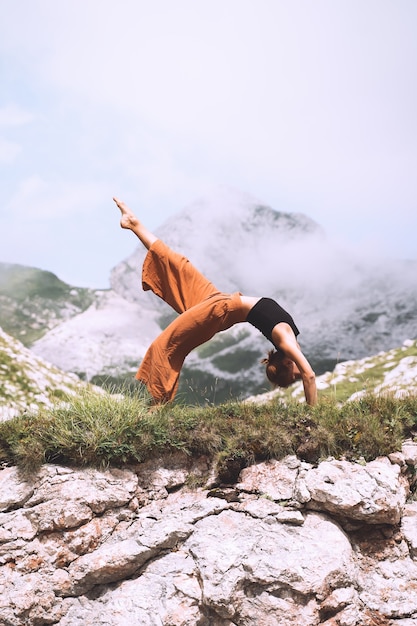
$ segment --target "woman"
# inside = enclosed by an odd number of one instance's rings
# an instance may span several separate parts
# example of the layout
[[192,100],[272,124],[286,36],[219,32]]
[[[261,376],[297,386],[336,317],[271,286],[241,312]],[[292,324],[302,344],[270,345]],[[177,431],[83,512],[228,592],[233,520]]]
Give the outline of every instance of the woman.
[[222,293],[209,281],[183,256],[175,252],[148,230],[142,224],[129,208],[120,200],[113,198],[121,213],[121,227],[132,231],[148,250],[142,269],[142,285],[144,290],[151,290],[171,306],[179,315],[157,338],[150,346],[135,377],[144,383],[156,404],[171,401],[176,393],[181,369],[186,357],[193,349],[212,338],[215,334],[245,320],[260,330],[275,347],[265,360],[267,377],[273,384],[286,387],[298,380],[302,380],[307,403],[312,406],[318,401],[314,372],[301,350],[296,338],[299,332],[291,316],[272,299],[244,296],[237,292],[233,294]]

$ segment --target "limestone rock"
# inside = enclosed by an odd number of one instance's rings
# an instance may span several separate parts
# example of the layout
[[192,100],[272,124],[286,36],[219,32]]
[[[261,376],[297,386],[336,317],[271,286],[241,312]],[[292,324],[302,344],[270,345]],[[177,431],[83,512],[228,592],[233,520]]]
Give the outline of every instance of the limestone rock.
[[409,547],[410,553],[412,557],[417,557],[417,502],[414,501],[405,505],[401,522],[401,526],[402,532],[407,543]]
[[240,482],[236,485],[239,489],[251,492],[255,492],[266,495],[276,501],[283,500],[290,500],[293,496],[295,483],[300,465],[300,461],[294,457],[286,457],[283,461],[279,462],[275,460],[271,460],[261,464],[248,467],[242,470],[240,477]]
[[407,498],[407,490],[400,478],[400,469],[398,465],[392,465],[388,459],[378,459],[364,466],[346,461],[327,461],[320,463],[318,467],[307,472],[304,478],[305,487],[310,494],[309,507],[318,510],[326,511],[348,519],[364,521],[371,524],[398,524]]
[[405,461],[408,464],[415,466],[417,465],[417,442],[412,441],[408,440],[403,443],[402,448],[402,454],[404,455]]
[[406,468],[385,458],[363,465],[330,459],[314,467],[293,457],[260,463],[243,470],[236,485],[227,489],[187,488],[188,477],[214,474],[206,459],[190,460],[179,453],[123,470],[83,470],[47,465],[28,481],[14,468],[1,468],[0,557],[0,624],[15,626],[54,624],[61,626],[221,626],[409,626],[417,621],[417,503],[407,501]]

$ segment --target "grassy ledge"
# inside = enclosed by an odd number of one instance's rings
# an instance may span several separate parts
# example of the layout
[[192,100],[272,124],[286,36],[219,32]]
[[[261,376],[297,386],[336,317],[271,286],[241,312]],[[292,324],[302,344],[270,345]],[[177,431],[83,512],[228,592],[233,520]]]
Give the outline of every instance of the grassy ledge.
[[417,393],[397,399],[388,394],[377,396],[369,394],[362,398],[340,405],[329,399],[324,399],[314,408],[296,402],[285,404],[278,399],[263,405],[234,402],[204,408],[191,406],[167,405],[150,411],[148,398],[142,393],[120,395],[98,394],[92,389],[87,388],[77,396],[68,396],[65,401],[51,409],[41,408],[37,413],[27,413],[0,424],[0,462],[17,465],[24,471],[33,471],[47,462],[84,466],[103,467],[141,463],[150,458],[180,450],[191,456],[206,455],[217,463],[220,472],[232,463],[241,468],[257,460],[272,458],[279,459],[288,454],[297,454],[300,458],[314,463],[330,456],[352,460],[367,460],[399,450],[403,439],[417,437]]

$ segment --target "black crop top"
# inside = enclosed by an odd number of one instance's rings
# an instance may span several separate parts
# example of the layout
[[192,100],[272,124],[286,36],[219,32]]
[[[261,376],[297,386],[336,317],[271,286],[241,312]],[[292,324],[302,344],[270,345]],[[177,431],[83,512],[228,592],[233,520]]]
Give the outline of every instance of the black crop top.
[[295,335],[295,336],[299,335],[299,331],[291,315],[274,300],[270,298],[263,297],[256,303],[250,311],[246,319],[246,321],[250,323],[263,333],[262,334],[273,343],[272,338],[272,331],[277,323],[284,322],[290,325]]

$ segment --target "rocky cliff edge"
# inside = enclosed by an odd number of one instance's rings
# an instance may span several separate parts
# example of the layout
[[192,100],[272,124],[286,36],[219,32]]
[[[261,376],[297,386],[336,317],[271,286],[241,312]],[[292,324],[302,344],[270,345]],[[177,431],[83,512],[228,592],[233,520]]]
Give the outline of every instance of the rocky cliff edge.
[[417,503],[411,497],[417,462],[417,443],[406,442],[400,452],[363,464],[331,459],[314,466],[291,456],[280,461],[272,460],[244,468],[234,485],[219,485],[212,468],[204,457],[197,460],[179,455],[156,459],[128,469],[79,469],[45,464],[35,476],[25,477],[14,466],[0,469],[0,623],[5,626],[56,624],[63,626],[230,626],[234,625],[257,626],[410,626],[417,623]]

